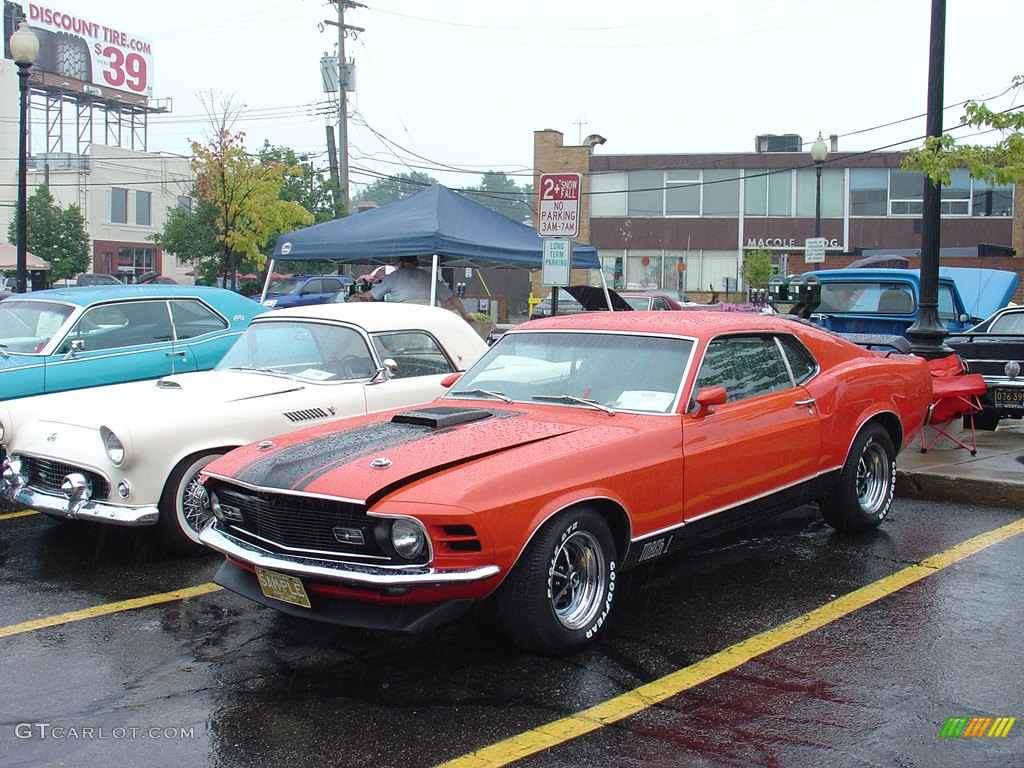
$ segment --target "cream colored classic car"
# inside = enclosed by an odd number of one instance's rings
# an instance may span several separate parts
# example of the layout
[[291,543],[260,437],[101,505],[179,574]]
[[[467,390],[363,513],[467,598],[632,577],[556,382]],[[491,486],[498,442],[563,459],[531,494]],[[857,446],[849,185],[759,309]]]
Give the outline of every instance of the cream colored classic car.
[[0,492],[5,499],[57,518],[95,521],[127,526],[156,525],[165,544],[180,551],[199,550],[198,532],[209,520],[209,505],[197,474],[209,461],[233,448],[266,437],[345,417],[425,402],[443,393],[442,379],[473,364],[488,347],[466,321],[444,309],[416,305],[355,303],[318,305],[266,313],[256,318],[214,370],[169,376],[159,379],[0,402],[0,443],[6,448]]

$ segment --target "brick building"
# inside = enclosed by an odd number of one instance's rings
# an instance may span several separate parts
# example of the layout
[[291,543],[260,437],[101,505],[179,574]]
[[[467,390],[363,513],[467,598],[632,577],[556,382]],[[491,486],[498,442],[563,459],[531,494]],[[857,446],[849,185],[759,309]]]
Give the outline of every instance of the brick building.
[[[776,268],[789,275],[813,268],[803,260],[804,240],[814,236],[817,189],[816,167],[799,135],[758,136],[753,152],[725,154],[611,155],[595,152],[605,139],[593,134],[580,146],[565,146],[561,132],[546,130],[534,132],[534,173],[575,172],[583,175],[580,240],[598,248],[606,277],[613,286],[683,289],[700,302],[712,294],[737,299],[746,293],[738,272],[746,252],[769,250]],[[923,179],[920,173],[899,169],[905,152],[840,152],[834,136],[823,164],[820,184],[821,235],[827,242],[824,269],[843,267],[867,253],[881,250],[908,256],[911,268],[919,265]],[[1024,207],[1014,187],[977,182],[960,170],[943,190],[940,264],[1013,270],[1024,276]],[[597,282],[584,273],[574,275],[574,282]],[[534,294],[545,295],[548,289],[535,284]]]

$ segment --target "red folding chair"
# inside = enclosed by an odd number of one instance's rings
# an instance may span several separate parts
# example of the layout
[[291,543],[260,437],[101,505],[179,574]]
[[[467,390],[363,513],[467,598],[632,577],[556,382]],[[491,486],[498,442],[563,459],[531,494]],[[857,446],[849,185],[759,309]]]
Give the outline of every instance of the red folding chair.
[[972,418],[970,420],[970,443],[951,433],[950,428],[958,418],[976,414],[981,412],[980,395],[986,391],[987,386],[981,375],[967,373],[964,364],[956,354],[942,358],[927,361],[932,376],[933,394],[927,422],[935,431],[928,442],[924,430],[921,435],[921,452],[924,453],[940,439],[944,437],[976,456],[977,450],[976,432]]

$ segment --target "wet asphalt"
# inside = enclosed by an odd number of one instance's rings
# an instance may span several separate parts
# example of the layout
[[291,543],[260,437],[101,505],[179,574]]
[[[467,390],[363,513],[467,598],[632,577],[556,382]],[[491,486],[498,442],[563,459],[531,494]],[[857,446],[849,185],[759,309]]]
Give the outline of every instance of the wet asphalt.
[[[489,627],[485,610],[423,636],[404,636],[327,627],[290,619],[222,590],[40,628],[23,624],[64,613],[97,610],[112,603],[210,583],[219,557],[173,558],[158,550],[148,532],[50,521],[38,514],[0,519],[0,766],[359,766],[512,765],[536,768],[591,766],[1011,766],[1024,764],[1024,617],[1019,594],[1024,578],[1024,535],[1012,535],[950,565],[930,562],[928,576],[791,639],[778,641],[779,626],[977,536],[1021,521],[1020,510],[900,499],[881,530],[857,537],[838,537],[809,506],[623,576],[607,635],[583,653],[561,659],[519,654]],[[568,716],[618,701],[643,684],[669,687],[664,699],[578,733],[558,722]],[[774,640],[762,654],[683,687],[665,676],[709,663],[763,633]],[[950,717],[1020,718],[1005,737],[948,738],[940,735]]]

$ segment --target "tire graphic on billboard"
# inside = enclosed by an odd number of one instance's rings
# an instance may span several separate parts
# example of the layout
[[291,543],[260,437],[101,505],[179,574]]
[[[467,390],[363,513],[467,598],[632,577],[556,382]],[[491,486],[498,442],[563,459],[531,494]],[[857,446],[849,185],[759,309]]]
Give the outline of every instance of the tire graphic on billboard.
[[33,31],[40,40],[40,53],[37,66],[44,71],[63,77],[73,78],[86,83],[92,83],[92,64],[88,44],[80,37],[67,33],[33,28]]

